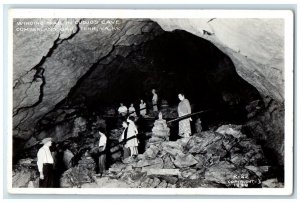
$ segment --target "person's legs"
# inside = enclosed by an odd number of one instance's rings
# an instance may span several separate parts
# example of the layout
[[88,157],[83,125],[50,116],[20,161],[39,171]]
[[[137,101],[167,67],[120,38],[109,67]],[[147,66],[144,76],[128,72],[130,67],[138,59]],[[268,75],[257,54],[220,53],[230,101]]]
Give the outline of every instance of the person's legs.
[[54,173],[53,166],[51,163],[48,167],[48,183],[47,183],[49,188],[53,188],[54,186]]
[[138,155],[137,147],[133,146],[134,147],[130,147],[130,156],[134,156]]
[[191,128],[189,119],[183,119],[185,120],[181,120],[179,123],[179,136],[184,137],[189,137],[191,134]]
[[104,151],[103,152],[103,148],[102,148],[98,151],[100,151],[99,160],[98,167],[99,165],[99,172],[101,176],[105,171],[106,169],[106,155]]
[[182,121],[179,121],[178,125],[179,123],[179,129],[178,133],[180,137],[183,137],[184,135],[184,126]]
[[133,147],[129,147],[130,149],[130,156],[133,156]]
[[158,111],[157,102],[152,102],[153,107],[153,111]]
[[53,165],[51,164],[45,164],[43,165],[43,169],[44,179],[42,180],[40,179],[39,183],[39,187],[42,188],[50,188],[54,187],[54,182]]
[[124,159],[125,159],[129,157],[131,153],[129,148],[128,148],[124,146],[123,151],[124,149],[123,158]]
[[133,147],[133,155],[138,155],[138,148],[137,147]]
[[106,169],[105,165],[106,167],[106,155],[105,154],[101,154],[99,158],[99,173],[102,174],[105,172]]
[[44,179],[39,179],[39,188],[46,188],[46,185],[45,176],[44,174]]

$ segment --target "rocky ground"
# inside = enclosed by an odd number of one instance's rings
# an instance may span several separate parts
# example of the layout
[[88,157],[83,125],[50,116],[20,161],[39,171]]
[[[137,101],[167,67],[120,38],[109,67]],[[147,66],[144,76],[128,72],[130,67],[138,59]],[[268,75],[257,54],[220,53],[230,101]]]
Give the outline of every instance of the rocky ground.
[[[283,183],[279,182],[275,175],[271,173],[271,168],[263,153],[261,146],[255,143],[254,139],[248,137],[241,132],[242,126],[234,125],[224,125],[219,127],[216,131],[205,131],[194,135],[188,138],[183,138],[176,141],[155,141],[155,139],[147,143],[145,153],[141,154],[134,158],[130,157],[117,162],[110,166],[107,172],[101,178],[95,174],[95,163],[88,152],[83,155],[77,165],[64,172],[60,180],[60,187],[71,188],[75,187],[90,188],[96,187],[117,188],[173,188],[222,187],[229,188],[236,187],[240,188],[257,187],[283,187]],[[13,187],[37,187],[38,179],[35,168],[35,160],[31,159],[22,159],[17,165],[13,175]]]

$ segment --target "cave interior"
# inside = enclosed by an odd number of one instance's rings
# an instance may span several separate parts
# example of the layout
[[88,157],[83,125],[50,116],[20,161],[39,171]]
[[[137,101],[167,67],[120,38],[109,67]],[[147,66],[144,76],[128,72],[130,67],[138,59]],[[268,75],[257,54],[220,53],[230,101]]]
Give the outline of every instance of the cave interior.
[[252,101],[261,99],[257,90],[238,75],[230,58],[223,53],[211,43],[194,35],[182,30],[177,30],[170,32],[166,32],[142,44],[130,47],[117,47],[122,52],[128,52],[123,49],[131,49],[126,56],[118,55],[118,51],[106,61],[95,65],[93,72],[84,76],[85,77],[72,88],[64,104],[71,106],[75,106],[84,103],[88,111],[103,114],[106,108],[117,108],[122,101],[128,107],[132,102],[137,110],[140,99],[143,99],[150,107],[152,95],[151,90],[156,89],[159,96],[160,104],[164,99],[171,106],[176,106],[179,102],[178,97],[178,93],[183,92],[193,106],[193,112],[209,109],[215,110],[211,114],[219,112],[219,114],[215,115],[211,119],[207,118],[207,124],[212,121],[242,123],[246,118],[245,105]]
[[[159,97],[158,106],[167,101],[168,108],[176,110],[178,103],[178,93],[183,93],[190,102],[192,107],[192,112],[208,111],[193,117],[192,130],[196,131],[193,126],[197,118],[201,118],[203,130],[215,129],[222,124],[236,124],[241,125],[248,121],[246,107],[250,102],[258,100],[262,102],[261,96],[257,89],[241,78],[237,73],[231,59],[210,42],[183,30],[175,30],[170,32],[165,31],[151,39],[144,42],[128,46],[116,45],[110,55],[94,64],[87,73],[83,75],[71,89],[65,99],[56,104],[54,108],[40,119],[35,127],[35,138],[42,138],[50,134],[60,133],[62,138],[56,142],[70,146],[74,142],[83,149],[90,145],[89,140],[93,141],[92,123],[100,117],[106,120],[105,126],[109,137],[109,132],[115,128],[121,127],[116,120],[107,119],[106,115],[109,110],[116,110],[121,102],[128,106],[133,103],[137,111],[139,108],[139,102],[141,98],[146,102],[148,107],[147,111],[151,115],[151,107],[152,89],[156,89]],[[14,138],[15,162],[21,158],[34,157],[39,145],[30,146],[25,153],[18,153],[19,146],[25,143]],[[85,118],[87,124],[83,131],[76,137],[71,137],[74,120],[79,117]],[[144,128],[146,134],[153,125],[154,120]],[[78,154],[78,160],[84,151],[80,149],[74,149]],[[56,119],[63,114],[67,114],[61,119]],[[177,135],[173,135],[173,140],[178,139]],[[171,129],[179,128],[176,124]],[[177,134],[176,130],[170,132]]]
[[[247,119],[247,113],[244,107],[252,101],[261,100],[259,92],[237,74],[233,63],[229,57],[208,41],[183,30],[175,30],[171,32],[166,32],[144,43],[130,46],[120,46],[116,47],[117,51],[109,57],[100,63],[95,63],[91,71],[83,76],[70,91],[67,98],[57,104],[54,109],[47,114],[39,121],[37,127],[37,132],[45,131],[51,131],[58,125],[64,122],[55,120],[61,109],[77,109],[76,116],[82,116],[88,118],[96,115],[100,116],[106,113],[107,109],[117,109],[120,103],[124,103],[128,107],[132,102],[137,110],[141,98],[146,102],[148,107],[147,112],[151,111],[151,103],[152,95],[151,90],[155,88],[159,96],[158,105],[160,105],[163,100],[167,102],[170,107],[176,108],[179,102],[178,97],[178,93],[183,93],[190,102],[192,107],[193,112],[209,110],[208,112],[201,115],[202,124],[205,129],[225,123],[240,124],[244,123]],[[125,57],[117,52],[127,53]],[[121,126],[112,125],[116,128]]]

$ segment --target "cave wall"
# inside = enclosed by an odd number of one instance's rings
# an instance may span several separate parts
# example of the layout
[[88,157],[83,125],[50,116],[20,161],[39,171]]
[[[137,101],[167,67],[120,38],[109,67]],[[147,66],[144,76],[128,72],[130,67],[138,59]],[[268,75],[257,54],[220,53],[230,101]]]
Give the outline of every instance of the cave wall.
[[[257,90],[239,77],[236,72],[234,66],[229,57],[222,52],[208,41],[182,30],[178,30],[170,32],[165,32],[151,40],[134,46],[116,48],[114,60],[109,59],[109,62],[105,62],[98,64],[94,71],[79,84],[73,88],[68,98],[70,101],[74,101],[78,98],[84,98],[86,104],[91,110],[99,112],[100,107],[108,106],[118,108],[120,101],[128,106],[132,103],[137,107],[140,98],[147,102],[151,101],[152,95],[151,91],[154,87],[159,95],[159,102],[165,100],[171,105],[178,105],[178,92],[184,92],[186,96],[194,106],[194,111],[211,108],[215,109],[220,108],[228,103],[232,102],[232,98],[227,98],[235,96],[239,103],[244,105],[248,102],[260,98]],[[128,54],[119,54],[124,52]]]
[[[249,111],[253,114],[247,117],[250,119],[245,123],[244,128],[248,136],[252,137],[264,147],[266,156],[269,160],[269,162],[275,165],[279,165],[284,166],[284,122],[285,124],[284,117],[284,105],[277,102],[273,99],[267,96],[263,98],[264,102],[260,108],[257,113],[253,113],[253,107],[258,110],[258,106],[252,106],[252,110]],[[248,108],[251,106],[249,104]]]
[[[42,35],[38,32],[14,32],[13,57],[14,64],[13,85],[13,116],[14,138],[27,140],[34,134],[37,122],[58,105],[68,96],[78,91],[74,87],[88,78],[95,80],[95,87],[101,89],[97,82],[98,78],[92,76],[92,72],[101,72],[105,67],[115,63],[135,52],[138,45],[145,43],[163,34],[163,30],[170,31],[177,29],[185,30],[211,42],[228,56],[232,61],[239,75],[258,90],[264,99],[268,96],[276,108],[269,108],[269,102],[265,102],[266,110],[252,119],[259,122],[269,138],[276,138],[274,142],[268,144],[282,159],[283,155],[283,131],[284,93],[284,65],[283,20],[277,19],[152,19],[156,22],[143,19],[132,19],[122,20],[103,29],[103,24],[96,25],[98,32],[87,29],[95,25],[76,23],[71,24],[69,30],[59,30],[67,19],[50,19],[54,23],[49,26],[38,24],[38,28],[52,27],[57,29]],[[73,19],[74,22],[83,22],[87,19]],[[109,83],[108,79],[103,75],[102,79]],[[257,132],[258,127],[253,127],[253,132]],[[18,27],[16,19],[13,26]],[[85,90],[89,91],[89,86],[85,86]],[[49,19],[38,20],[49,21]],[[156,23],[160,24],[161,28]]]
[[152,19],[155,21],[166,31],[171,31],[177,29],[185,30],[211,42],[231,58],[236,68],[237,72],[241,77],[259,90],[261,94],[270,96],[280,103],[284,102],[284,19],[222,19],[214,18],[212,19]]
[[[111,54],[119,47],[128,47],[149,40],[162,32],[154,22],[147,20],[121,20],[116,23],[107,24],[101,23],[96,25],[92,24],[82,24],[88,20],[84,19],[74,19],[74,23],[70,23],[70,27],[68,32],[63,32],[58,28],[42,34],[39,32],[14,32],[13,56],[14,64],[14,75],[13,79],[14,83],[13,94],[13,137],[27,140],[34,132],[34,128],[38,120],[42,118],[46,113],[50,111],[60,102],[67,97],[71,89],[77,82],[81,80],[104,61],[108,62],[112,60],[111,55],[115,56],[117,54]],[[50,19],[55,24],[48,25],[49,19],[38,19],[39,22],[46,22],[43,24],[34,25],[30,28],[48,28],[65,25],[66,19]],[[129,53],[125,51],[121,52],[119,50],[118,55],[125,55]],[[17,22],[20,20],[15,19],[13,27],[18,28]],[[89,27],[98,29],[98,31],[88,29]],[[33,19],[27,19],[27,21],[32,23]],[[115,20],[111,19],[112,23]]]

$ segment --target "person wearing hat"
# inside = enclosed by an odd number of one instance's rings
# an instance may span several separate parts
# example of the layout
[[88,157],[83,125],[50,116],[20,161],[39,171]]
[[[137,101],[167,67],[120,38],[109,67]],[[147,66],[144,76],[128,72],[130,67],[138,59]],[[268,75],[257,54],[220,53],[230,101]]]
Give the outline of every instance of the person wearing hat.
[[41,142],[43,145],[39,150],[37,154],[37,164],[40,175],[39,187],[42,188],[49,188],[54,187],[54,183],[53,168],[54,161],[50,150],[49,148],[52,144],[52,139],[50,138],[46,138],[41,141]]

